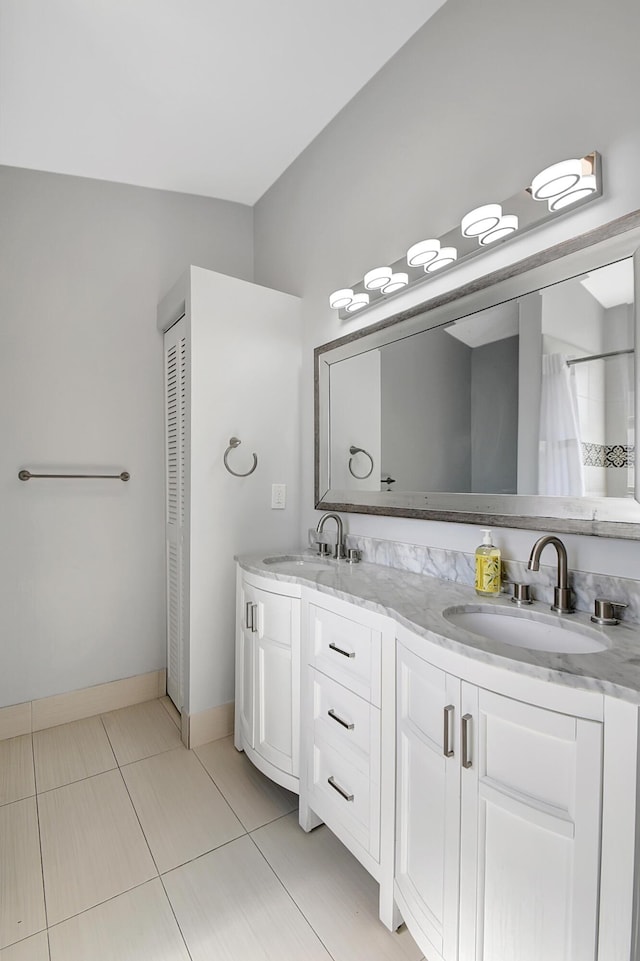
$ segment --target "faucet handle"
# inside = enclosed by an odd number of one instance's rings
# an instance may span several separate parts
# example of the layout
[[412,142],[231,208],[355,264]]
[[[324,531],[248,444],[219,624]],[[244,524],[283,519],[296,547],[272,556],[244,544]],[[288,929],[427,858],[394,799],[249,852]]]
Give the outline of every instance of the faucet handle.
[[530,585],[526,583],[513,582],[513,596],[511,597],[511,601],[519,606],[524,605],[529,605],[533,603],[533,600],[530,593]]
[[627,607],[626,603],[612,601],[604,598],[596,598],[594,602],[594,614],[590,616],[592,622],[603,625],[617,625],[620,621],[616,615],[616,609],[623,609]]

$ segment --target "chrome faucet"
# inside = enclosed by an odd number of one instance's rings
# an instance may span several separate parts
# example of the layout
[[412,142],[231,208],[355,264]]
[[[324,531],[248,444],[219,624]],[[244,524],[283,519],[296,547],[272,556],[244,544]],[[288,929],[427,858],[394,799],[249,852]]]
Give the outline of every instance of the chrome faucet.
[[345,551],[343,527],[343,523],[341,517],[336,513],[331,512],[323,515],[317,524],[316,531],[320,535],[323,531],[325,522],[329,519],[335,519],[337,527],[337,535],[336,544],[333,556],[337,559],[341,559],[345,557]]
[[556,548],[557,556],[557,585],[554,589],[554,602],[550,609],[561,614],[571,613],[574,609],[571,603],[571,592],[568,586],[568,573],[567,554],[564,544],[557,536],[547,535],[538,539],[532,549],[528,564],[528,570],[538,571],[540,564],[540,556],[544,548],[550,544]]

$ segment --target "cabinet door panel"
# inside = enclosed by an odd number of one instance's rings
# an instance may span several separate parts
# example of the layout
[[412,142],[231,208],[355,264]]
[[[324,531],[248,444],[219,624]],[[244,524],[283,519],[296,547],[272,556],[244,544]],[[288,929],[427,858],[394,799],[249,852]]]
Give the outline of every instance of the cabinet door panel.
[[267,638],[261,638],[257,645],[257,714],[256,749],[268,761],[287,773],[293,773],[292,680],[291,649],[287,646],[276,643]]
[[502,961],[506,958],[530,961],[593,961],[596,949],[601,788],[601,723],[578,719],[525,704],[463,684],[461,709],[471,716],[471,767],[462,771],[460,956],[478,961]]
[[[457,954],[459,835],[459,799],[460,769],[455,728],[458,715],[460,682],[398,646],[398,695],[397,814],[396,883],[427,940],[439,954],[447,958],[455,958]],[[449,706],[449,749],[454,751],[452,756],[444,757],[445,706]]]
[[251,620],[247,621],[247,606],[253,603],[255,599],[255,590],[243,583],[239,593],[239,607],[237,619],[237,637],[236,670],[239,674],[236,678],[236,702],[235,709],[238,715],[240,731],[244,744],[250,748],[254,748],[254,676],[255,647],[251,627]]

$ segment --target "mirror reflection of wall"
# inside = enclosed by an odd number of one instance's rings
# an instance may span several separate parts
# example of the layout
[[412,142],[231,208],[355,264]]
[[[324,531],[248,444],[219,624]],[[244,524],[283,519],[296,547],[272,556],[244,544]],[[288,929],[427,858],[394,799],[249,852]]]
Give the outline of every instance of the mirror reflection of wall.
[[[633,497],[634,405],[634,365],[633,266],[630,258],[437,327],[417,333],[330,365],[330,431],[331,487],[335,489],[407,492],[434,492],[614,497]],[[350,445],[369,450],[376,466],[367,480],[356,480],[348,470]],[[358,474],[371,466],[361,453],[352,462]],[[386,475],[394,479],[390,486],[379,483]]]
[[543,354],[565,356],[573,378],[578,408],[580,450],[586,496],[629,497],[633,492],[633,342],[633,273],[631,260],[625,260],[547,289],[542,294],[542,330]]
[[[381,409],[380,350],[371,350],[331,366],[330,382],[330,474],[331,486],[337,489],[362,490],[380,490]],[[373,462],[373,469],[368,477],[364,476],[371,470],[371,462],[364,453],[350,454],[352,445],[369,453]],[[356,478],[354,474],[361,475],[362,479]],[[349,469],[350,460],[353,474]]]

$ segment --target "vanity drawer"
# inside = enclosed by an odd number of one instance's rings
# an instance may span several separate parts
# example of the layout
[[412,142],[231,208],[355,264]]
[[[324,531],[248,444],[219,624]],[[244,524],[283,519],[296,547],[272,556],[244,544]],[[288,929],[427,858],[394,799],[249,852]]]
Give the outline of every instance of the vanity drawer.
[[309,660],[312,666],[375,705],[380,707],[380,665],[381,631],[313,604],[309,604]]
[[355,750],[368,765],[370,777],[379,781],[380,724],[380,711],[362,698],[346,688],[312,668],[308,668],[309,700],[312,711],[314,738],[319,737],[338,750]]
[[363,764],[355,752],[341,752],[316,734],[310,761],[309,803],[330,829],[339,835],[345,831],[367,852],[375,859],[379,860],[380,845],[379,830],[380,812],[379,785],[371,781],[367,763]]

